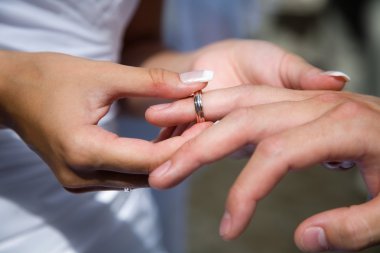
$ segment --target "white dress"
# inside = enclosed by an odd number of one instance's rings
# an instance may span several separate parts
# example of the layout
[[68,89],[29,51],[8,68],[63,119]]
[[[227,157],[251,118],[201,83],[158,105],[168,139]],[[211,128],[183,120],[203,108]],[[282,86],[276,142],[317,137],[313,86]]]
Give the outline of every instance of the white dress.
[[[166,252],[161,245],[162,235],[157,214],[157,208],[148,189],[135,190],[129,193],[111,192],[90,193],[74,195],[63,190],[47,166],[10,130],[0,130],[0,252],[46,253],[79,252],[83,253],[128,252],[136,253],[143,252]],[[24,51],[54,51],[99,60],[117,61],[123,32],[138,3],[138,0],[64,0],[60,1],[36,0],[0,0],[0,49]],[[112,114],[103,124],[112,128]]]

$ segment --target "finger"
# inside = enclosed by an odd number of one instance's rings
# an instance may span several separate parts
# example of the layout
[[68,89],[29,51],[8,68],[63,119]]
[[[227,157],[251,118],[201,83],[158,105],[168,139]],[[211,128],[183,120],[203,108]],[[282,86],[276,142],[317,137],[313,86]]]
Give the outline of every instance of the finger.
[[[285,101],[299,101],[327,92],[325,91],[303,91],[303,92],[286,89],[267,86],[241,85],[235,87],[211,91],[202,94],[202,98],[203,108],[206,119],[212,121],[220,119],[235,109],[257,105]],[[193,98],[189,98],[181,100],[168,104],[163,104],[150,107],[145,113],[146,119],[151,123],[160,126],[170,126],[182,124],[188,122],[194,121],[196,117]]]
[[[322,95],[312,99],[295,102],[283,102],[257,106],[238,110],[228,115],[217,124],[214,125],[195,138],[192,139],[180,148],[172,157],[169,162],[162,165],[150,174],[149,182],[153,187],[162,188],[170,187],[178,183],[202,165],[215,161],[229,154],[248,143],[255,144],[259,142],[266,137],[289,128],[309,122],[322,115],[328,110],[336,106],[341,101],[338,99],[332,99],[325,95]],[[288,117],[284,121],[284,115]],[[168,164],[170,165],[170,169],[167,169]]]
[[93,139],[83,145],[87,148],[85,152],[81,152],[77,146],[77,153],[71,162],[79,171],[87,171],[100,170],[113,171],[125,173],[146,174],[153,168],[166,160],[182,145],[187,141],[194,137],[210,126],[211,123],[206,122],[203,124],[198,124],[187,130],[180,136],[174,137],[160,142],[154,143],[144,140],[128,138],[121,138],[101,129],[96,126],[88,128],[88,133],[92,133]]
[[197,91],[202,89],[206,86],[208,81],[212,79],[212,72],[208,71],[196,71],[184,73],[180,75],[177,73],[162,69],[152,69],[133,67],[109,63],[105,69],[104,66],[101,72],[102,84],[115,99],[128,96],[144,96],[166,98],[181,98],[186,97]]
[[176,128],[177,127],[173,126],[171,127],[165,127],[161,129],[158,135],[153,141],[154,143],[162,141],[167,139],[171,137]]
[[325,72],[313,66],[308,63],[303,59],[293,54],[285,53],[282,59],[280,66],[280,75],[281,81],[284,87],[292,89],[297,89],[308,90],[312,89],[317,90],[339,90],[343,89],[344,85],[350,80],[349,76],[341,72],[335,71],[329,71]]
[[302,251],[309,252],[316,252],[330,250],[355,251],[380,243],[380,198],[378,197],[368,202],[360,205],[336,209],[324,212],[313,216],[304,221],[297,229],[295,233],[295,241],[297,245]]
[[[75,160],[76,158],[71,157],[68,162],[70,169],[64,168],[55,170],[57,178],[66,189],[71,192],[77,193],[98,190],[114,189],[119,190],[126,188],[130,189],[144,187],[148,186],[147,174],[152,164],[157,165],[155,159],[158,159],[158,163],[162,163],[174,151],[169,149],[175,144],[164,142],[153,144],[146,142],[146,145],[150,144],[149,148],[155,152],[149,153],[144,153],[138,154],[131,143],[128,143],[132,150],[126,149],[122,158],[115,156],[115,149],[122,149],[126,147],[116,142],[117,147],[107,144],[103,146],[103,149],[97,149],[100,147],[86,148],[96,157],[97,161],[94,161],[94,157],[90,156],[86,158],[82,156],[81,161]],[[205,123],[196,125],[187,130],[180,136],[175,138],[176,142],[177,148],[185,141],[195,136],[208,127],[211,124],[206,122]],[[137,157],[131,157],[129,151],[135,152]],[[127,142],[133,141],[131,138]],[[133,162],[135,165],[130,167]],[[139,150],[144,149],[141,146]],[[142,150],[145,152],[151,150]],[[170,148],[165,147],[172,145]],[[140,162],[144,164],[137,164]]]
[[[345,103],[332,110],[325,115],[318,119],[291,129],[271,136],[262,141],[257,147],[253,156],[241,173],[231,189],[230,193],[227,200],[226,211],[230,218],[229,227],[220,234],[226,239],[232,239],[238,236],[245,228],[249,222],[250,218],[254,211],[257,201],[268,195],[275,186],[286,174],[290,170],[295,170],[302,169],[326,160],[343,160],[347,159],[352,160],[358,160],[364,149],[363,143],[359,137],[355,135],[346,136],[346,130],[354,125],[351,115],[347,115],[347,111],[353,110],[351,103]],[[338,119],[345,121],[336,123]],[[236,203],[245,203],[240,205]],[[359,124],[357,129],[360,130]]]

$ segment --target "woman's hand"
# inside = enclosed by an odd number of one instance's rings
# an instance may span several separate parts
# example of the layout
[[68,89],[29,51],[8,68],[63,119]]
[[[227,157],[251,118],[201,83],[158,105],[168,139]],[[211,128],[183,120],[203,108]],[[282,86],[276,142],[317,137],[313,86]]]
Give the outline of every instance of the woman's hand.
[[209,69],[215,71],[215,77],[209,84],[205,90],[225,88],[242,84],[250,84],[259,85],[264,84],[277,87],[283,87],[291,89],[302,89],[307,90],[314,89],[341,90],[346,82],[349,80],[348,76],[340,72],[325,72],[309,64],[300,57],[286,51],[275,45],[268,42],[255,40],[242,40],[234,39],[215,43],[209,45],[189,54],[190,69]]
[[[295,240],[299,248],[305,251],[321,251],[329,249],[358,250],[380,242],[380,130],[380,98],[345,92],[323,91],[297,91],[272,87],[247,85],[233,88],[206,92],[203,97],[204,111],[207,119],[219,122],[182,146],[173,156],[150,175],[149,182],[153,187],[166,188],[178,183],[201,166],[221,158],[247,144],[256,145],[256,150],[232,187],[227,200],[225,214],[220,227],[220,232],[224,239],[232,239],[241,234],[248,224],[259,200],[267,196],[279,181],[290,171],[297,171],[322,162],[331,160],[335,161],[350,160],[355,161],[361,172],[369,192],[373,199],[364,204],[327,211],[316,215],[304,221],[298,228],[295,234]],[[194,107],[192,99],[184,99],[165,106],[151,107],[146,114],[149,121],[161,126],[180,124],[194,120]]]
[[0,123],[15,130],[21,137],[50,167],[59,181],[66,189],[75,192],[104,189],[121,189],[129,187],[147,186],[147,172],[169,158],[179,146],[210,124],[205,124],[193,127],[181,136],[155,143],[137,139],[122,138],[99,127],[98,122],[109,110],[112,102],[120,98],[132,96],[175,98],[187,97],[195,91],[204,88],[205,83],[183,84],[180,80],[178,74],[160,69],[134,68],[106,62],[92,61],[60,54],[46,53],[28,53],[0,52]]

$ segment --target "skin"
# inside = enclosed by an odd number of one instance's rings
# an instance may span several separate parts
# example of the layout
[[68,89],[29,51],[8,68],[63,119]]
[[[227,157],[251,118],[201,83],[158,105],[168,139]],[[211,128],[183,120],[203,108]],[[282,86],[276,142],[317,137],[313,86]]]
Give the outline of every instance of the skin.
[[[148,186],[147,173],[153,168],[164,161],[187,140],[199,133],[209,123],[189,129],[180,136],[171,139],[152,142],[136,139],[122,138],[99,127],[97,123],[108,111],[113,101],[128,98],[132,100],[137,97],[175,99],[187,97],[196,91],[205,87],[206,83],[196,83],[192,85],[182,85],[177,74],[160,68],[160,55],[163,54],[158,31],[160,14],[155,10],[159,9],[163,1],[142,1],[132,22],[125,34],[125,47],[122,59],[131,59],[130,65],[135,65],[140,67],[124,66],[117,64],[87,60],[62,54],[48,53],[26,53],[6,51],[0,51],[0,127],[13,129],[49,166],[62,186],[69,191],[78,193],[88,191],[144,187]],[[144,64],[150,57],[154,58],[156,64]],[[152,14],[144,17],[145,22],[141,22],[148,10]]]
[[[118,189],[126,187],[147,186],[145,174],[153,167],[166,159],[182,144],[203,127],[196,127],[179,137],[155,143],[136,139],[122,138],[101,128],[97,123],[108,111],[112,102],[122,97],[141,96],[172,98],[182,98],[205,86],[204,82],[186,86],[180,82],[178,74],[160,69],[150,69],[130,67],[106,62],[97,62],[60,54],[48,53],[27,53],[1,52],[1,58],[6,62],[1,69],[0,119],[2,124],[15,130],[21,137],[51,168],[62,185],[70,191],[82,191],[100,189]],[[153,153],[157,156],[146,156]],[[22,76],[17,74],[22,70]],[[63,76],[62,73],[71,73]]]
[[[234,239],[244,231],[254,213],[257,203],[271,192],[271,191],[288,172],[301,170],[322,162],[332,160],[350,160],[355,161],[367,186],[369,194],[374,197],[369,201],[360,205],[334,209],[312,216],[301,223],[295,233],[295,242],[302,251],[315,252],[327,250],[358,250],[380,243],[380,196],[380,148],[378,144],[380,140],[380,98],[347,92],[329,91],[301,91],[262,86],[245,85],[231,88],[208,92],[203,95],[204,108],[207,119],[211,121],[220,121],[183,145],[171,158],[150,175],[149,181],[152,186],[158,188],[168,188],[178,183],[203,165],[215,161],[248,144],[253,144],[257,148],[231,188],[226,203],[226,210],[220,228],[220,235],[227,240]],[[145,113],[150,122],[162,126],[181,124],[194,120],[194,107],[192,99],[184,99],[165,106],[153,106]]]
[[140,106],[141,97],[175,99],[187,97],[196,91],[205,88],[206,84],[200,83],[188,86],[181,84],[177,74],[161,68],[179,72],[207,68],[219,73],[209,85],[209,89],[229,87],[247,82],[254,84],[266,83],[275,86],[299,89],[313,89],[317,88],[340,89],[344,84],[344,80],[320,74],[321,70],[313,67],[298,57],[288,53],[269,43],[254,41],[230,40],[214,44],[189,53],[181,53],[164,50],[160,43],[159,22],[160,14],[155,14],[160,7],[162,1],[143,1],[125,34],[125,48],[121,57],[122,62],[140,67],[124,66],[117,64],[87,60],[61,54],[47,53],[23,53],[0,51],[0,124],[16,131],[21,137],[50,167],[61,184],[70,191],[77,192],[97,190],[131,188],[147,186],[147,173],[170,157],[181,145],[211,124],[209,123],[194,126],[184,132],[185,128],[174,131],[175,135],[183,134],[171,139],[158,138],[159,142],[154,143],[142,140],[123,138],[104,130],[96,124],[105,115],[113,101],[128,97],[128,108],[136,111],[135,103]]
[[[143,1],[125,36],[126,48],[121,58],[125,64],[143,67],[143,69],[105,62],[92,61],[60,54],[48,53],[21,53],[0,51],[0,125],[15,130],[21,137],[50,167],[61,184],[70,191],[77,192],[147,186],[147,173],[160,164],[169,159],[178,148],[210,126],[212,123],[197,124],[185,131],[183,127],[164,129],[155,143],[136,139],[122,138],[99,127],[97,123],[107,112],[112,101],[127,97],[131,101],[136,97],[157,97],[169,99],[184,98],[206,86],[201,83],[185,86],[179,82],[178,74],[162,69],[163,68],[179,72],[195,69],[211,69],[217,73],[213,81],[209,83],[208,89],[225,88],[246,83],[257,85],[264,84],[295,89],[326,89],[339,90],[344,86],[344,80],[321,74],[321,70],[313,67],[301,59],[269,43],[254,41],[232,40],[220,42],[186,54],[164,50],[159,42],[158,21],[159,15],[145,15],[153,3],[153,10],[157,10],[162,1]],[[225,233],[225,238],[231,238],[240,233],[250,214],[245,208],[246,213],[240,220],[232,223],[231,232]],[[165,178],[160,182],[152,176],[151,183],[156,186],[171,185]],[[181,150],[189,148],[190,144],[185,144]]]

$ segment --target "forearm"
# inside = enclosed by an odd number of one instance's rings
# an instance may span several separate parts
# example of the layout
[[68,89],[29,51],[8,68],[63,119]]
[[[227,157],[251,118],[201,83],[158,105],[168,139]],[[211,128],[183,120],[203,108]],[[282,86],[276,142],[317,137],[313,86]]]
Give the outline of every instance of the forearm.
[[12,53],[7,51],[4,51],[0,50],[0,129],[6,127],[6,121],[7,116],[6,112],[8,92],[10,84],[9,76],[13,75],[12,74],[11,72],[12,70],[11,66],[12,58]]

